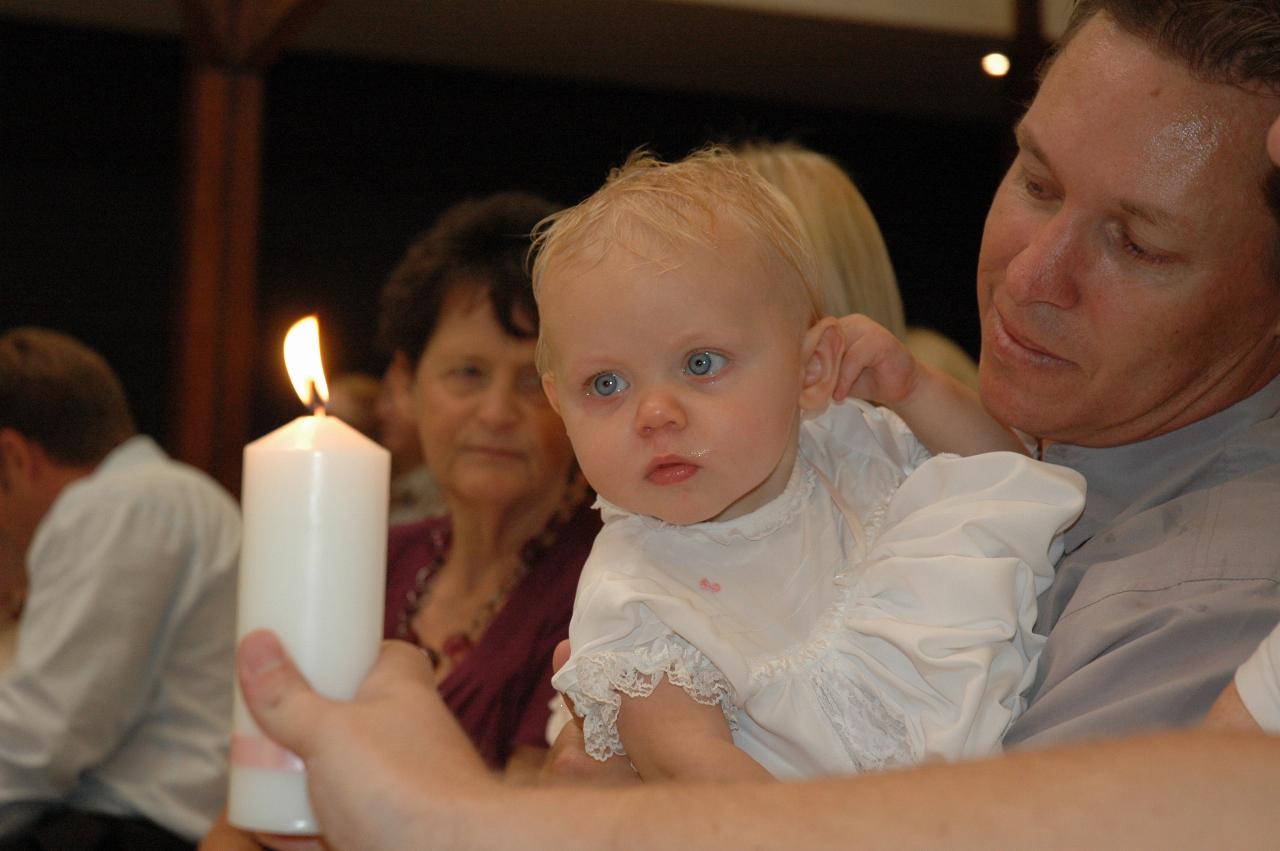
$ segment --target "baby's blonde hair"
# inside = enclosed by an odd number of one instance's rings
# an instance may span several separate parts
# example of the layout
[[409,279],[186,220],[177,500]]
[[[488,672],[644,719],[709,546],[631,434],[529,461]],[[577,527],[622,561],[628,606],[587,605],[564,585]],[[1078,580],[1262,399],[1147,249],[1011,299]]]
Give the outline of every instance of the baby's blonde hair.
[[[532,280],[535,299],[541,296],[548,267],[554,262],[594,252],[596,261],[617,244],[643,258],[656,242],[664,249],[714,244],[716,222],[730,216],[763,246],[762,257],[772,254],[795,273],[790,297],[805,310],[808,325],[825,314],[810,239],[790,201],[747,163],[721,146],[707,146],[674,163],[663,162],[643,148],[633,152],[622,166],[611,171],[604,185],[581,203],[544,218],[534,230]],[[545,344],[540,335],[536,360],[540,371],[546,371],[549,362]]]

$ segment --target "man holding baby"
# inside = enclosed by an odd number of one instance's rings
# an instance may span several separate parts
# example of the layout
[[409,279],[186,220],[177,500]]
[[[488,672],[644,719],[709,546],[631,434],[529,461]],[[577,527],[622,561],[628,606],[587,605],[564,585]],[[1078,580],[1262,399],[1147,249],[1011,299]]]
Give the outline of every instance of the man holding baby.
[[1012,726],[1003,758],[796,784],[649,785],[625,791],[598,789],[509,790],[489,779],[434,697],[427,666],[405,647],[388,647],[354,703],[333,704],[311,694],[270,636],[253,635],[242,645],[240,665],[247,695],[265,729],[307,760],[313,799],[334,847],[660,847],[677,835],[685,847],[987,844],[1254,846],[1272,843],[1280,828],[1280,739],[1193,731],[1118,737],[1194,724],[1280,617],[1280,176],[1263,142],[1280,112],[1280,10],[1275,0],[1083,0],[1016,134],[1019,154],[992,201],[979,260],[978,297],[983,328],[982,399],[997,419],[1039,438],[1043,458],[1083,472],[1090,485],[1084,515],[1070,531],[1053,585],[1040,599],[1039,631],[1049,635],[1026,711]]

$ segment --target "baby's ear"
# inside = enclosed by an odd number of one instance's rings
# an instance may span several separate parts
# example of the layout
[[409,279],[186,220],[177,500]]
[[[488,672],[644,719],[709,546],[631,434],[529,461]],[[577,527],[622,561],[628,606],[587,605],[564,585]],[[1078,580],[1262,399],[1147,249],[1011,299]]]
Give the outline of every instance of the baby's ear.
[[830,317],[824,317],[806,332],[802,345],[802,385],[798,404],[803,410],[816,414],[824,411],[831,398],[838,377],[841,358],[844,347],[844,338],[837,319]]
[[557,388],[555,383],[553,374],[550,372],[544,372],[541,376],[541,381],[543,390],[553,410],[559,415],[560,411]]

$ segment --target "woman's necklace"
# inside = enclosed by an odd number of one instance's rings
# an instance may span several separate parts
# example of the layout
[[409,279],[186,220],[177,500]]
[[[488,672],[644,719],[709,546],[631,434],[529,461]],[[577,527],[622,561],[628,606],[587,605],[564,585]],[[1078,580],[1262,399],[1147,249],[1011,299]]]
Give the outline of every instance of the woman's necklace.
[[439,577],[444,558],[442,552],[427,566],[420,570],[415,585],[415,589],[396,636],[402,638],[411,637],[427,654],[435,668],[439,669],[443,660],[442,655],[448,658],[455,668],[479,640],[503,604],[529,572],[529,562],[521,559],[492,595],[478,607],[465,627],[444,637],[439,650],[420,642],[412,628],[412,623],[418,612],[428,605]]
[[446,655],[454,668],[478,642],[512,593],[526,577],[533,565],[538,564],[555,543],[561,529],[581,506],[589,502],[590,492],[583,478],[575,469],[561,504],[542,531],[524,545],[517,565],[490,598],[478,607],[466,627],[445,637],[438,650],[422,642],[413,627],[414,618],[427,605],[451,545],[451,531],[443,529],[431,537],[436,553],[431,561],[418,570],[396,627],[395,638],[412,642],[424,650],[438,671]]

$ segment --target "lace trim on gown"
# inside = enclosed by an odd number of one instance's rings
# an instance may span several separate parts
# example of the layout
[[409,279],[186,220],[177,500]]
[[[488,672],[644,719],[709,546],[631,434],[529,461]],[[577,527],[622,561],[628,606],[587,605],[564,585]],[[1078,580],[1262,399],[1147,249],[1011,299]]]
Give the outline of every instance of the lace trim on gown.
[[716,667],[695,647],[673,634],[624,652],[606,651],[584,655],[576,662],[577,686],[566,692],[584,722],[585,748],[590,757],[603,761],[613,755],[626,753],[617,732],[617,720],[622,694],[632,697],[648,697],[664,677],[673,684],[680,687],[695,701],[704,705],[719,705],[731,729],[737,729],[733,688]]
[[846,664],[830,666],[821,661],[813,670],[815,692],[818,704],[831,723],[856,771],[876,771],[917,762],[905,722],[874,693],[855,677]]

